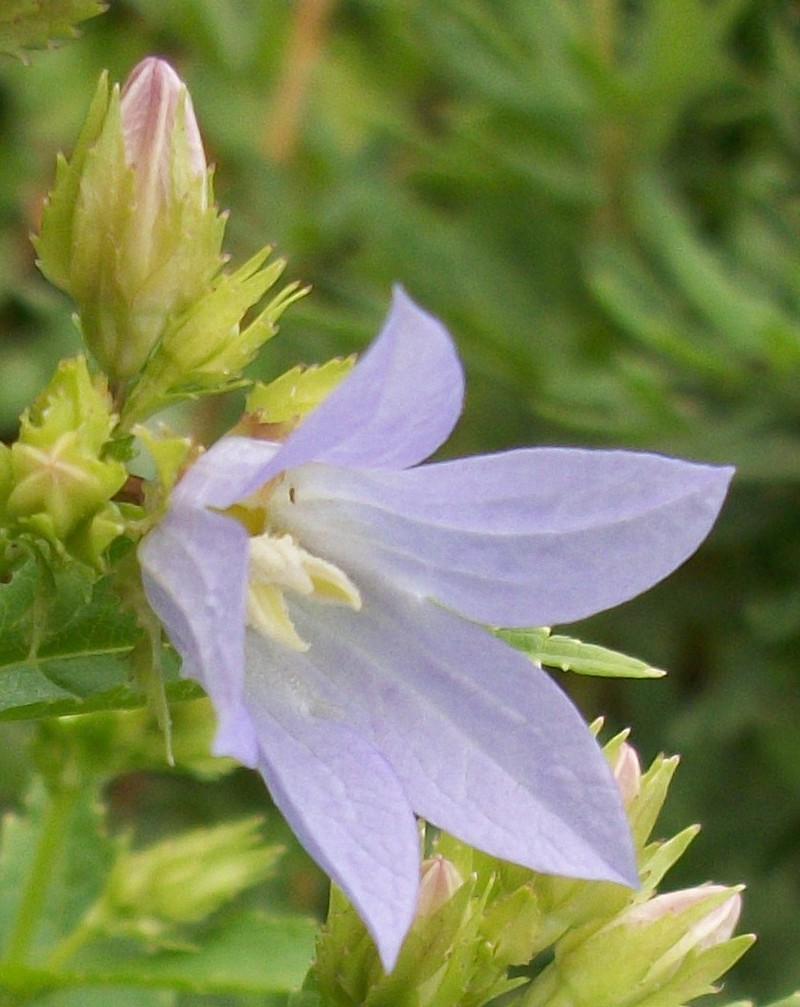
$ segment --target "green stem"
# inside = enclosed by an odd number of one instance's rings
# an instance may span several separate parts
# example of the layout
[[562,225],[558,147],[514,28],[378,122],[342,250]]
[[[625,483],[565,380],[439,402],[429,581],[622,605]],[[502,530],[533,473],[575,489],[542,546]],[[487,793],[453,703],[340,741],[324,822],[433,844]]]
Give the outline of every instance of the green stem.
[[22,892],[15,922],[6,950],[5,959],[7,963],[22,963],[31,945],[41,918],[55,864],[63,849],[63,836],[65,832],[65,824],[78,793],[74,788],[60,788],[49,794],[49,801],[44,816],[38,845],[31,868]]
[[102,932],[102,915],[96,904],[80,922],[77,927],[56,945],[47,957],[45,966],[48,970],[56,971],[66,962],[85,944]]

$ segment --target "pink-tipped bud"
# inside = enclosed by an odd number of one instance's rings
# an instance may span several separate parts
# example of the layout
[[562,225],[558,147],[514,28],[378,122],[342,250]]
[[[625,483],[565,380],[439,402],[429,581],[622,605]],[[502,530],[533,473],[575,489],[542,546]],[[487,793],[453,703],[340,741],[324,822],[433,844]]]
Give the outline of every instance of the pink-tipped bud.
[[635,926],[650,923],[667,916],[674,916],[716,893],[730,892],[730,897],[708,911],[706,915],[692,925],[671,952],[670,958],[680,958],[690,950],[702,951],[731,938],[741,911],[742,901],[739,891],[714,884],[704,884],[692,888],[661,894],[631,909],[626,915],[627,922]]
[[[569,1003],[571,1007],[598,1007],[604,1005],[637,1003],[638,1007],[676,1007],[711,991],[710,984],[721,975],[741,956],[752,941],[750,936],[732,937],[741,909],[739,889],[713,884],[704,884],[696,887],[655,896],[645,902],[629,905],[604,925],[578,940],[566,939],[566,945],[556,956],[549,982],[555,978],[570,994],[563,999],[529,1001],[554,1006]],[[547,987],[542,981],[546,971],[533,984]]]
[[612,769],[613,775],[619,788],[624,805],[628,807],[641,790],[641,766],[638,754],[631,744],[623,742],[620,747]]
[[463,879],[455,866],[441,855],[436,855],[423,861],[421,867],[421,876],[417,907],[417,913],[418,917],[426,918],[432,915],[447,902],[463,883]]
[[[207,166],[199,129],[190,96],[185,85],[167,62],[157,57],[147,57],[133,69],[122,89],[120,111],[127,164],[134,169],[141,212],[147,217],[157,209],[158,201],[166,202],[171,197],[173,181],[173,157],[181,154],[190,172],[197,176],[205,176]],[[178,109],[182,102],[183,130],[176,131]]]

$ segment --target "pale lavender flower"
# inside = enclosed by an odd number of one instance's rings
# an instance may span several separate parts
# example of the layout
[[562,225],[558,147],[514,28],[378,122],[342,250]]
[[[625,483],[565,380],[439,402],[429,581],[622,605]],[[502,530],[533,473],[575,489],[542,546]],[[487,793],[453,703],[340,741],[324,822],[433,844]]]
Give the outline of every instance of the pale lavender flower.
[[308,851],[350,897],[371,930],[386,968],[391,967],[414,915],[419,880],[419,845],[415,813],[482,850],[543,872],[637,884],[636,867],[618,786],[578,712],[543,671],[475,623],[533,627],[574,620],[633,597],[675,569],[707,535],[724,497],[732,471],[624,451],[531,449],[418,466],[446,440],[462,409],[463,375],[454,347],[442,326],[399,292],[380,336],[342,384],[280,444],[235,437],[223,439],[200,458],[176,487],[167,516],[142,542],[139,551],[147,595],[183,660],[183,673],[204,685],[220,720],[214,749],[261,770],[274,799]]

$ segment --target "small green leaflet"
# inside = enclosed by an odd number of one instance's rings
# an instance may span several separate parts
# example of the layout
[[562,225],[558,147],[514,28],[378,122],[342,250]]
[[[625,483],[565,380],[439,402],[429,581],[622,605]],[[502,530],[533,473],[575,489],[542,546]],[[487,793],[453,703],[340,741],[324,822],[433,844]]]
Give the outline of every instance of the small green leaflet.
[[[141,635],[132,616],[126,613],[105,579],[94,584],[74,566],[55,574],[49,584],[32,560],[17,569],[8,583],[0,584],[0,719],[22,719],[144,706],[145,697],[131,680],[128,656]],[[167,697],[172,700],[194,698],[203,694],[196,685],[178,678],[178,660],[171,651],[165,650],[163,664]]]
[[35,5],[28,0],[3,0],[0,11],[0,51],[23,58],[25,48],[42,48],[56,40],[76,36],[75,25],[101,13],[106,9],[106,4],[93,0],[40,0]]
[[545,666],[584,675],[599,677],[644,679],[662,677],[667,673],[636,658],[593,644],[587,644],[573,638],[552,634],[548,628],[528,628],[524,629],[497,629],[495,634],[515,648],[525,653],[534,661]]
[[335,358],[322,365],[313,365],[309,367],[295,366],[268,384],[257,384],[247,398],[247,412],[255,413],[263,423],[287,423],[301,418],[318,406],[342,380],[354,365],[355,356],[344,358]]

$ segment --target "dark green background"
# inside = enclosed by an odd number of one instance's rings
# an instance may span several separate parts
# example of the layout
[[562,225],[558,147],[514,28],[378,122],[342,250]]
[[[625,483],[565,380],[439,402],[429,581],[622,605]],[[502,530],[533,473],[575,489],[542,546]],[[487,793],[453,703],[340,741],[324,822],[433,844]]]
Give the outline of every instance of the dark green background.
[[[112,0],[109,13],[86,24],[82,38],[53,52],[32,54],[30,67],[4,57],[0,73],[0,429],[11,439],[19,413],[49,376],[57,359],[77,346],[68,302],[37,275],[28,237],[53,176],[55,153],[72,145],[102,67],[121,80],[142,55],[168,56],[190,85],[222,205],[231,209],[228,248],[238,260],[269,240],[289,259],[288,276],[313,283],[313,293],[291,311],[259,363],[260,375],[360,348],[375,333],[395,280],[449,325],[464,356],[469,380],[468,409],[448,451],[457,454],[535,443],[629,446],[736,464],[739,471],[727,508],[711,538],[681,572],[640,600],[569,631],[635,654],[671,671],[668,680],[643,683],[569,682],[588,716],[605,711],[613,728],[629,724],[644,755],[678,750],[684,759],[669,803],[665,831],[699,820],[705,829],[673,879],[675,886],[708,879],[748,883],[743,924],[761,938],[727,985],[727,993],[772,998],[800,986],[800,284],[800,8],[787,0],[309,0]],[[10,726],[0,781],[3,801],[14,801],[25,727]],[[179,813],[195,791],[164,797],[170,782],[158,778],[141,814]],[[212,799],[214,806],[258,806],[260,788],[227,783]],[[211,432],[236,412],[234,401],[191,417]]]

